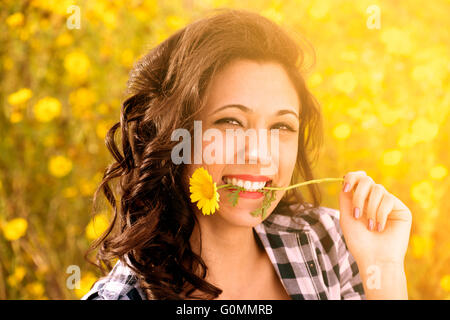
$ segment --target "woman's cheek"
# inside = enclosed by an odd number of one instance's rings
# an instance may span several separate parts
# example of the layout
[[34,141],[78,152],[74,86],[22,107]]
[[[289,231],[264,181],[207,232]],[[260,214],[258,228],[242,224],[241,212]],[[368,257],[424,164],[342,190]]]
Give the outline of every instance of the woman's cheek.
[[[279,173],[281,180],[282,185],[289,185],[296,164],[298,148],[298,140],[291,139],[280,142],[280,152],[282,152],[283,156],[278,158],[280,162],[279,169]],[[289,150],[289,152],[283,152],[283,150]]]

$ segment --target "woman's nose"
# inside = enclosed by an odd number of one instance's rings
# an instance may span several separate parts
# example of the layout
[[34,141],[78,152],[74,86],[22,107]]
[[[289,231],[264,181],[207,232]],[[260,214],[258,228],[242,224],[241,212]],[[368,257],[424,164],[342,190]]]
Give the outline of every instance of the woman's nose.
[[256,142],[249,143],[246,149],[247,158],[248,164],[255,164],[268,165],[272,162],[274,158],[277,158],[276,154],[271,154],[276,152],[279,150],[274,150],[277,144],[273,138],[272,133],[268,134],[267,130],[261,128],[258,132]]

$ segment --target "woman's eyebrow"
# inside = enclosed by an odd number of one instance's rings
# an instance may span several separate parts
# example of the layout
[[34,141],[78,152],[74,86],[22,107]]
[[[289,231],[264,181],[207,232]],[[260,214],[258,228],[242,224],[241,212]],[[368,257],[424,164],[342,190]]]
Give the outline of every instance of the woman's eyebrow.
[[[239,104],[228,104],[230,105],[225,105],[221,107],[214,111],[214,113],[216,113],[222,110],[229,108],[237,108],[243,111],[244,112],[253,112],[253,109],[250,108],[246,106]],[[277,111],[276,115],[279,116],[286,114],[290,114],[294,115],[298,120],[299,118],[299,117],[297,113],[291,110],[287,109],[283,109],[278,111]]]

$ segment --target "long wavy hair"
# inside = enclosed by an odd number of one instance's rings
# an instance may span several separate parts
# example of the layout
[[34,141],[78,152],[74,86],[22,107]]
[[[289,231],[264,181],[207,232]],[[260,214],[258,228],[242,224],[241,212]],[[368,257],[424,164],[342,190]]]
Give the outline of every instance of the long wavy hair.
[[[214,299],[223,291],[205,280],[207,267],[199,254],[194,253],[190,245],[190,238],[197,220],[191,205],[186,185],[183,165],[175,165],[171,160],[171,151],[178,141],[171,141],[171,133],[178,128],[185,128],[193,132],[193,120],[202,110],[210,81],[222,68],[234,59],[244,58],[253,60],[278,62],[284,67],[296,89],[301,103],[298,156],[292,182],[314,179],[311,167],[317,157],[323,139],[321,115],[319,105],[307,88],[303,79],[306,51],[312,49],[308,44],[302,48],[297,40],[273,22],[258,14],[243,10],[221,9],[213,12],[178,31],[150,51],[137,62],[130,73],[128,85],[128,98],[123,102],[119,121],[112,126],[106,136],[105,143],[115,161],[106,168],[103,178],[94,195],[94,211],[98,196],[101,190],[115,212],[110,225],[103,235],[92,244],[86,254],[86,258],[101,268],[104,274],[112,268],[112,261],[119,259],[135,272],[139,280],[139,284],[149,299]],[[294,214],[288,209],[291,204],[302,204],[307,201],[298,189],[286,193],[275,210],[283,214]],[[313,183],[308,188],[314,208],[320,205],[320,189]],[[121,143],[115,143],[115,132],[120,129]],[[94,263],[88,255],[98,249]],[[194,291],[203,293],[194,295]]]

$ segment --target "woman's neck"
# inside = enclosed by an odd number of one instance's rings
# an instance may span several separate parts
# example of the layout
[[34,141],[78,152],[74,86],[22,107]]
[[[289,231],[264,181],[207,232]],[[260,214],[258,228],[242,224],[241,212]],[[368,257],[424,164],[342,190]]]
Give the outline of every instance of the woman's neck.
[[[207,281],[220,286],[230,282],[237,283],[234,281],[249,280],[245,278],[258,263],[265,253],[255,237],[252,227],[231,225],[219,217],[214,217],[214,220],[209,217],[199,217],[199,221],[201,232],[201,256],[208,267]],[[195,253],[200,254],[200,244],[199,229],[196,224],[190,240],[192,249]]]

